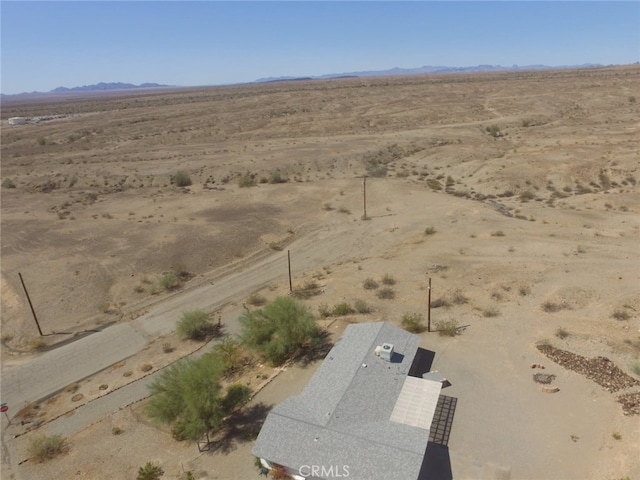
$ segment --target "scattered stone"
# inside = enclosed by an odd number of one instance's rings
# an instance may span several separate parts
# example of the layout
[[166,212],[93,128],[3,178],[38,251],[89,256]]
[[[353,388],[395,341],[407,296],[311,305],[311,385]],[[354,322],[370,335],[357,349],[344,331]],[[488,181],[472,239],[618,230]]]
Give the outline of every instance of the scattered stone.
[[551,374],[547,374],[537,373],[533,375],[533,380],[538,383],[543,384],[549,384],[555,379],[555,375]]
[[640,392],[634,392],[618,396],[618,402],[622,404],[623,412],[624,415],[640,415]]
[[579,355],[547,345],[537,345],[538,350],[555,362],[562,366],[585,376],[612,393],[620,390],[640,385],[640,381],[628,375],[621,370],[609,359],[601,356],[589,359]]

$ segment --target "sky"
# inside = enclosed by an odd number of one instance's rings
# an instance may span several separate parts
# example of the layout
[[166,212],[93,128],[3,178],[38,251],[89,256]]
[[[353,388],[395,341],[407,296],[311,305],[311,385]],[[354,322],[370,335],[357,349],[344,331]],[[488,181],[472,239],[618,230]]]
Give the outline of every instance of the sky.
[[51,90],[59,86],[72,87],[104,82],[153,83],[181,86],[217,85],[250,82],[263,77],[304,76],[426,66],[531,65],[631,64],[640,61],[640,2],[524,1],[226,1],[23,1],[1,0],[0,5],[0,91],[5,94]]

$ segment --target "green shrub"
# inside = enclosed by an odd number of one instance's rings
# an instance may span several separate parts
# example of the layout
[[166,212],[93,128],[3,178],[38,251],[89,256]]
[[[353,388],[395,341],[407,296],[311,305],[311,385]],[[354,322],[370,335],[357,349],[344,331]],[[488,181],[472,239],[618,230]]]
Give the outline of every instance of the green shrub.
[[494,137],[496,137],[500,136],[500,128],[498,125],[494,124],[490,125],[491,126],[486,127],[486,131],[491,135]]
[[238,185],[242,188],[255,186],[256,184],[255,180],[254,175],[248,172],[247,172],[241,176],[238,181]]
[[245,386],[241,389],[232,385],[225,392],[219,383],[225,369],[223,362],[216,355],[203,355],[202,357],[183,359],[162,370],[159,376],[149,387],[152,394],[146,408],[146,413],[155,420],[172,425],[172,435],[179,440],[199,440],[204,434],[223,426],[225,417],[246,400],[248,394]]
[[304,351],[320,344],[323,338],[323,332],[318,326],[314,317],[308,307],[292,297],[279,297],[261,309],[244,312],[239,319],[242,329],[241,337],[244,344],[250,349],[260,354],[272,365],[280,365],[287,360],[300,354]]
[[16,188],[16,186],[14,182],[11,179],[7,178],[8,179],[4,179],[1,184],[2,188],[10,188],[8,189]]
[[452,319],[447,320],[440,320],[435,323],[435,327],[440,336],[448,336],[453,337],[459,334],[459,325],[457,321]]
[[53,435],[49,436],[40,436],[32,440],[28,448],[29,457],[36,462],[41,462],[49,460],[68,452],[69,447],[65,439],[60,435]]
[[154,464],[150,462],[146,462],[145,466],[139,468],[137,474],[136,480],[157,480],[164,475],[164,470],[158,465]]
[[640,362],[635,362],[630,365],[631,372],[632,371],[635,375],[639,375],[640,377]]
[[365,301],[358,299],[354,301],[354,307],[358,314],[365,314],[373,312],[372,311],[372,309]]
[[223,365],[224,375],[229,376],[239,371],[246,364],[247,358],[242,344],[239,340],[229,337],[225,337],[215,344],[211,352],[207,354],[218,358]]
[[402,317],[401,324],[404,329],[412,333],[421,333],[425,331],[426,327],[423,322],[423,315],[418,313],[413,313],[409,314],[404,314]]
[[372,290],[377,289],[379,285],[377,281],[372,278],[367,278],[363,283],[363,287],[368,290]]
[[167,291],[175,289],[179,286],[179,280],[177,276],[174,272],[166,272],[162,274],[159,282],[161,287]]
[[425,235],[431,235],[435,234],[437,230],[432,226],[425,228]]
[[202,340],[213,334],[215,330],[214,325],[210,322],[208,314],[201,310],[194,310],[183,312],[181,319],[177,323],[177,332],[182,339],[198,340]]
[[180,170],[172,177],[173,184],[179,187],[183,187],[190,186],[192,183],[189,175],[184,171]]
[[342,303],[336,304],[333,308],[331,312],[332,317],[333,316],[344,316],[349,315],[355,313],[355,311],[351,306],[349,303],[343,302]]
[[275,170],[271,172],[269,176],[268,183],[273,184],[286,183],[287,179],[283,178],[282,174],[280,170]]

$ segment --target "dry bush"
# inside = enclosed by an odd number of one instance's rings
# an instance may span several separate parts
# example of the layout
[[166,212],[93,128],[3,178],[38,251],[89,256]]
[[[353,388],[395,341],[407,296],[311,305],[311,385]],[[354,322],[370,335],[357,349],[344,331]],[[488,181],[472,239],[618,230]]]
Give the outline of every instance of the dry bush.
[[457,321],[453,319],[447,320],[440,320],[435,323],[435,328],[437,332],[438,332],[440,336],[448,336],[453,337],[459,334],[459,325]]
[[391,299],[395,298],[395,291],[389,287],[385,287],[385,288],[380,289],[377,294],[377,297],[381,299]]
[[40,436],[32,440],[28,448],[28,453],[31,459],[37,462],[43,462],[54,458],[69,451],[69,447],[65,439],[60,435],[52,435],[50,436]]
[[374,290],[378,288],[379,286],[378,282],[372,278],[367,278],[363,283],[363,287],[367,290]]

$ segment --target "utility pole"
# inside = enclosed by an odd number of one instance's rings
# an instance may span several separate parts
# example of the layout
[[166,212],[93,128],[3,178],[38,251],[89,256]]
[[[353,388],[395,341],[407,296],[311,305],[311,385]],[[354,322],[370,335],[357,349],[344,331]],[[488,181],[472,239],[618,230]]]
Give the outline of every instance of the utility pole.
[[427,321],[428,319],[427,330],[429,332],[431,332],[431,277],[429,277],[428,290],[428,310]]
[[364,211],[363,220],[367,220],[366,203],[366,181],[367,177],[365,174],[363,177],[363,203]]
[[33,306],[21,273],[19,272],[18,274],[24,290],[35,322],[40,335],[40,336],[44,336],[40,326]]
[[293,290],[292,287],[291,266],[290,251],[291,250],[287,250],[288,260],[288,270],[289,282],[290,292],[291,294]]

